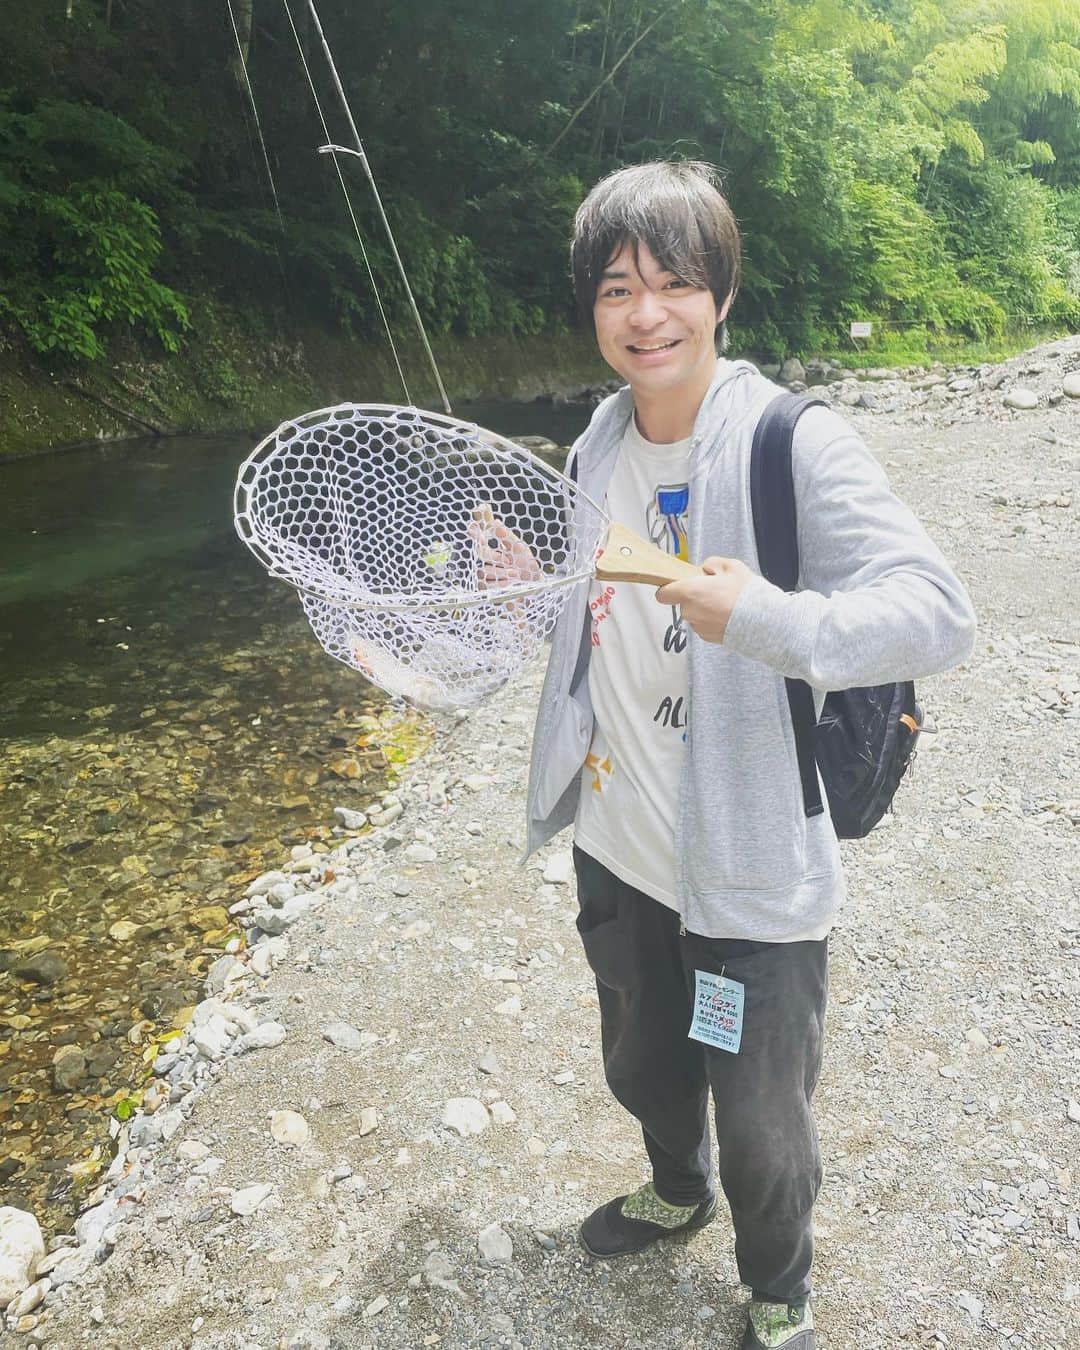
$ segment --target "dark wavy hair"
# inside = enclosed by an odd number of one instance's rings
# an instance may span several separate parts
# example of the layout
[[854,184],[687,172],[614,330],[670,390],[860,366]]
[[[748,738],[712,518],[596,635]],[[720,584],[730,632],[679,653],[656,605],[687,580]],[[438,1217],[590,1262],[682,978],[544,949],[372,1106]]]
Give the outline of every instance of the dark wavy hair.
[[[591,323],[597,291],[604,271],[625,245],[630,244],[635,251],[644,244],[660,265],[690,284],[712,291],[718,310],[737,291],[740,274],[740,237],[734,214],[719,188],[719,172],[707,163],[692,161],[655,161],[617,171],[602,179],[585,198],[574,217],[571,262],[578,311],[583,323]],[[723,352],[727,344],[726,324],[722,322],[717,327],[717,348]]]

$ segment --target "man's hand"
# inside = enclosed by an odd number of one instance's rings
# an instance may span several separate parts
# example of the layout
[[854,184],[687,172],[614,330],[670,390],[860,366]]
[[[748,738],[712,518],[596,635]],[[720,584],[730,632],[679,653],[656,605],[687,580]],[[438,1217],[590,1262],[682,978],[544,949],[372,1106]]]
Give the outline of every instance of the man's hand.
[[656,590],[655,599],[665,606],[680,606],[683,618],[699,638],[709,642],[722,643],[730,615],[743,588],[755,574],[741,561],[711,556],[701,564],[706,575],[668,584]]

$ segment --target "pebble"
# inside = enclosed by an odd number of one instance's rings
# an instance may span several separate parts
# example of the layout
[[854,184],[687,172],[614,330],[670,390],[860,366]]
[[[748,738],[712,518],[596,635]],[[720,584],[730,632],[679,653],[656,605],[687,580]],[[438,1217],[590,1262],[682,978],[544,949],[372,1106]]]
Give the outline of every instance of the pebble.
[[367,813],[340,806],[332,808],[334,815],[338,817],[343,827],[348,830],[359,830],[365,827],[368,822]]
[[408,861],[415,863],[428,863],[435,862],[438,856],[436,850],[426,843],[413,843],[404,848],[403,855]]
[[280,1022],[266,1022],[259,1025],[253,1030],[240,1037],[237,1043],[238,1052],[245,1052],[257,1049],[273,1048],[282,1044],[286,1039],[286,1029]]
[[569,883],[574,874],[573,859],[570,853],[563,852],[553,854],[547,861],[542,876],[543,881],[550,884],[565,885]]
[[300,1146],[307,1142],[310,1136],[310,1128],[304,1117],[292,1110],[279,1110],[272,1114],[270,1122],[270,1132],[275,1141],[280,1144],[295,1146]]
[[478,1236],[478,1246],[482,1256],[490,1265],[508,1265],[513,1260],[513,1246],[511,1238],[498,1223],[492,1223],[481,1231]]
[[506,1101],[499,1099],[492,1103],[489,1109],[491,1117],[497,1124],[512,1124],[516,1122],[517,1118],[511,1106]]
[[347,1050],[359,1050],[363,1044],[360,1031],[350,1024],[343,1022],[335,1022],[322,1027],[323,1038],[339,1048]]
[[1067,1107],[1067,1117],[1071,1122],[1080,1124],[1080,1101],[1070,1098]]
[[376,1107],[369,1106],[361,1109],[358,1122],[358,1131],[361,1137],[365,1137],[376,1130],[379,1124],[379,1117]]
[[1074,371],[1064,375],[1063,386],[1063,391],[1068,397],[1080,399],[1080,371]]
[[253,1214],[265,1201],[275,1189],[273,1183],[261,1183],[250,1185],[232,1192],[229,1199],[229,1206],[234,1214],[243,1217]]
[[1027,411],[1036,409],[1039,405],[1039,398],[1033,391],[1020,387],[1016,387],[1005,394],[1003,400],[1004,406],[1017,410],[1023,410]]
[[366,1306],[363,1311],[363,1317],[366,1319],[374,1318],[384,1311],[389,1305],[389,1298],[385,1295],[379,1295]]
[[43,1302],[46,1295],[52,1286],[51,1281],[46,1277],[37,1280],[22,1291],[14,1301],[9,1304],[6,1311],[9,1317],[19,1318],[34,1311]]
[[429,1285],[461,1296],[462,1291],[455,1277],[455,1272],[449,1256],[441,1250],[437,1249],[428,1254],[423,1263],[423,1278]]
[[245,896],[249,899],[265,895],[273,886],[288,881],[285,873],[279,870],[274,870],[265,873],[256,878],[247,888]]
[[502,1067],[494,1051],[488,1049],[478,1062],[477,1067],[480,1071],[488,1075],[497,1075],[502,1073]]
[[466,1097],[450,1098],[445,1104],[441,1117],[443,1125],[454,1130],[462,1137],[479,1134],[488,1128],[491,1120],[488,1110],[479,1099]]

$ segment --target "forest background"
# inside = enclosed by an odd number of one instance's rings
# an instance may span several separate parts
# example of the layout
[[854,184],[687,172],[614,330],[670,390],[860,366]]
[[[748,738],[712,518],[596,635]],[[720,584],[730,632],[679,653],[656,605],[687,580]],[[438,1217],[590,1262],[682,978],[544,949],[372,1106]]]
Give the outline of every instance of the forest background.
[[[480,338],[563,340],[573,323],[566,254],[569,219],[587,187],[612,168],[660,156],[701,157],[718,165],[745,236],[745,263],[733,334],[736,348],[769,357],[843,350],[851,320],[875,322],[874,362],[917,357],[941,341],[992,342],[1028,331],[1080,327],[1080,5],[1074,0],[453,0],[320,0],[319,9],[424,317],[441,352]],[[296,44],[302,45],[336,141],[349,140],[304,0],[203,0],[172,6],[148,0],[0,0],[0,391],[9,404],[20,397],[2,371],[102,394],[93,374],[140,362],[158,382],[186,358],[211,401],[235,403],[246,372],[237,353],[256,349],[282,363],[313,335],[375,345],[381,327],[372,287],[338,186]],[[342,161],[374,273],[394,330],[407,329],[406,302],[358,162]]]

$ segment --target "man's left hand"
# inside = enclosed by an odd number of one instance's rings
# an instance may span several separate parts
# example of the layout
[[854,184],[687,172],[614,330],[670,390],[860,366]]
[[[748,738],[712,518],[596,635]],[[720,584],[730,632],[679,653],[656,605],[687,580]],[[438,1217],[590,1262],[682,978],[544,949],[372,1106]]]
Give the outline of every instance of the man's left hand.
[[680,607],[683,618],[697,636],[708,642],[722,643],[728,622],[742,589],[755,574],[742,561],[711,556],[701,564],[705,575],[667,584],[656,591],[655,598],[660,604]]

